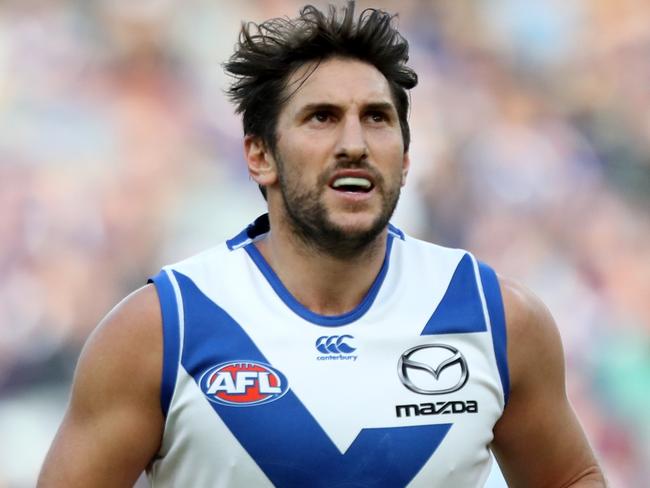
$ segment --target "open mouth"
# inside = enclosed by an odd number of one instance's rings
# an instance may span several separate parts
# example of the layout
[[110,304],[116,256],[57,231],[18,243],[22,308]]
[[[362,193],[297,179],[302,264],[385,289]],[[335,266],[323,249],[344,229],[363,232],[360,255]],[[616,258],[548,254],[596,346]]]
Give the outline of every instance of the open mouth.
[[361,177],[344,176],[335,179],[330,186],[335,190],[344,192],[361,193],[369,193],[374,187],[373,183],[369,179]]

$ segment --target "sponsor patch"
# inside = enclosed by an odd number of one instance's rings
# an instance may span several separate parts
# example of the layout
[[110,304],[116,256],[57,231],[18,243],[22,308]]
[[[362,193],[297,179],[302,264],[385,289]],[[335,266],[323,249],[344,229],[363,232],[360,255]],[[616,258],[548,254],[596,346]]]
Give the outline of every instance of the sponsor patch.
[[281,398],[288,390],[288,383],[285,376],[279,371],[266,363],[251,361],[239,360],[219,364],[208,369],[199,380],[200,386],[209,401],[227,406],[249,406],[265,404]]
[[468,380],[469,376],[467,361],[459,350],[449,345],[437,343],[438,344],[425,344],[413,347],[404,352],[399,359],[397,371],[399,379],[406,388],[416,393],[426,395],[442,395],[454,392],[464,387]]
[[470,400],[468,401],[444,401],[432,403],[408,404],[395,406],[397,417],[407,417],[425,415],[440,415],[451,414],[478,413],[478,401]]
[[352,335],[344,334],[345,335],[323,336],[319,337],[315,343],[315,347],[321,354],[316,359],[320,361],[356,361],[359,355],[353,354],[357,349],[350,342],[355,339]]

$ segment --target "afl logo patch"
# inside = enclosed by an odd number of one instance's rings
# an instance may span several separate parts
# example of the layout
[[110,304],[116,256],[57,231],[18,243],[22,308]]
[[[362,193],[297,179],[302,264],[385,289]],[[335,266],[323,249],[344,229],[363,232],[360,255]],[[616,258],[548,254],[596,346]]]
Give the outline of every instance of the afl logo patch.
[[209,401],[227,406],[248,406],[265,404],[281,398],[288,390],[288,383],[285,376],[281,372],[267,364],[259,362],[239,360],[219,364],[208,369],[200,378],[199,385]]

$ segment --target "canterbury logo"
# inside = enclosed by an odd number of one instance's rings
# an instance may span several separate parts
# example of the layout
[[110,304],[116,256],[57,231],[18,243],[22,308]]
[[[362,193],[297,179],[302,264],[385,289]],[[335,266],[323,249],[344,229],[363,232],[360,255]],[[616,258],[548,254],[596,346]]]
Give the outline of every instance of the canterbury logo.
[[315,343],[315,346],[317,350],[326,355],[331,354],[349,354],[355,351],[357,349],[349,344],[349,341],[354,339],[354,337],[350,335],[342,335],[338,336],[322,336],[317,339]]

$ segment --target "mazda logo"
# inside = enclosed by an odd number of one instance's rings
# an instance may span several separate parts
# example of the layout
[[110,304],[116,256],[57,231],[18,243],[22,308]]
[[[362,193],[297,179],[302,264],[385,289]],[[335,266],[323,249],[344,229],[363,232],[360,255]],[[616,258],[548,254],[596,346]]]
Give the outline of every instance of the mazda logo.
[[[469,377],[467,362],[459,350],[451,346],[443,344],[427,344],[413,347],[403,353],[398,362],[398,376],[405,387],[416,393],[428,395],[440,395],[454,392],[462,388],[466,383]],[[435,387],[442,373],[449,368],[458,369],[458,374],[453,376],[454,381],[450,382],[447,374],[446,380],[439,389]],[[411,357],[415,355],[419,356],[417,361]],[[428,351],[424,353],[416,354],[421,351]]]

